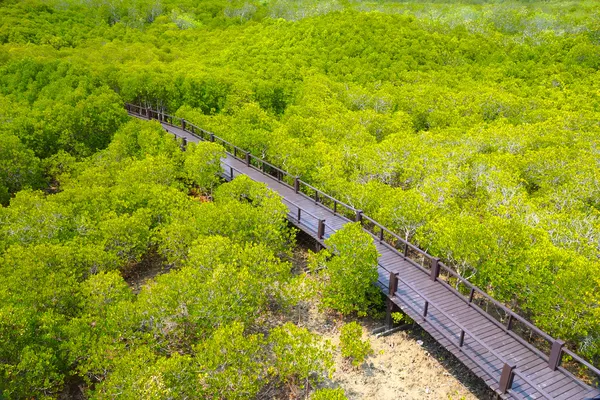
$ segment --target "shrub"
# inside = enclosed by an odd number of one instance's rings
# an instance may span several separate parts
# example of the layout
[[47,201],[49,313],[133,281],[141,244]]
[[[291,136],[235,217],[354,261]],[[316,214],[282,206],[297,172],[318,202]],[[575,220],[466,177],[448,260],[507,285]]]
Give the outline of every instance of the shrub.
[[377,265],[378,253],[371,237],[363,231],[358,223],[351,223],[345,225],[342,229],[333,234],[325,243],[331,249],[323,255],[327,256],[333,255],[330,259],[325,261],[323,299],[323,305],[346,315],[355,312],[360,316],[366,315],[368,310],[373,308],[381,300],[378,289],[374,285],[378,278]]
[[269,341],[272,345],[273,354],[275,359],[273,364],[274,368],[273,372],[282,380],[286,382],[295,383],[299,384],[303,386],[304,382],[313,384],[322,379],[323,375],[329,376],[333,371],[334,364],[330,346],[328,342],[321,343],[318,336],[308,331],[307,329],[298,327],[290,322],[284,325],[273,329],[270,334]]
[[310,400],[348,400],[344,393],[343,389],[339,388],[331,389],[333,388],[324,388],[316,391],[311,395]]
[[356,322],[351,322],[343,326],[341,330],[340,343],[341,352],[343,357],[350,358],[352,361],[352,365],[357,366],[364,362],[367,356],[373,352],[369,341],[361,341],[362,333],[362,327]]

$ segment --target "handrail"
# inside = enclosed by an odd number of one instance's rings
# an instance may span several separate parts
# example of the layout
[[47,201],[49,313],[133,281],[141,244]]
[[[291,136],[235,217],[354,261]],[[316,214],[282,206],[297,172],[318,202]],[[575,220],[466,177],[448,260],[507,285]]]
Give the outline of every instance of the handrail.
[[[505,365],[510,365],[511,363],[497,352],[487,345],[461,324],[434,303],[418,289],[395,273],[394,275],[397,280],[403,283],[407,287],[421,297],[425,302],[423,319],[426,320],[427,318],[429,307],[435,308],[438,312],[444,316],[461,330],[458,346],[461,352],[464,344],[464,335],[466,334],[474,340],[488,352],[494,356]],[[518,376],[526,383],[530,385],[534,390],[538,391],[541,395],[550,400],[554,398],[533,382],[523,373],[517,370],[515,365],[510,369],[510,374]],[[452,338],[438,330],[444,337],[452,342]],[[506,390],[511,390],[512,383],[512,379],[508,379],[509,386]],[[491,375],[492,372],[480,365],[480,368],[482,368]],[[476,362],[468,353],[462,352]],[[417,310],[409,304],[409,305],[415,312]],[[499,382],[503,379],[501,375]],[[393,292],[394,296],[396,291]]]
[[[433,307],[454,324],[463,332],[467,334],[478,343],[487,351],[504,363],[508,363],[508,361],[494,350],[479,339],[472,333],[468,329],[458,322],[451,316],[439,307],[434,304],[430,299],[419,290],[396,274],[396,279],[397,279],[405,284],[409,288],[426,301],[427,305]],[[422,318],[426,319],[427,315]],[[461,343],[459,347],[463,347]],[[447,339],[451,339],[450,338],[446,336]]]
[[591,371],[595,373],[596,375],[600,377],[600,369],[597,368],[577,354],[567,348],[562,348],[562,352],[566,354],[585,366],[586,367]]
[[[297,193],[307,198],[312,200],[316,203],[320,204],[331,210],[334,214],[339,216],[343,218],[348,221],[352,220],[342,214],[338,210],[338,205],[339,205],[347,210],[355,217],[357,212],[355,208],[333,197],[302,180],[298,179],[297,182]],[[315,193],[313,196],[310,196],[306,193],[302,191],[303,186],[304,187]],[[333,202],[333,206],[331,207],[324,203],[323,200],[324,198]]]
[[302,208],[298,205],[295,203],[287,199],[283,198],[282,199],[283,201],[288,203],[295,207],[299,210],[301,210],[303,214],[307,214],[315,219],[319,220],[322,219],[317,216]]
[[[265,173],[265,165],[277,172],[278,180],[287,186],[293,188],[299,194],[331,210],[337,215],[349,221],[350,219],[337,211],[338,205],[357,216],[356,220],[361,222],[363,229],[368,232],[389,248],[396,252],[412,264],[427,272],[425,267],[409,257],[409,250],[415,252],[437,266],[435,278],[437,279],[441,269],[451,274],[471,289],[470,301],[475,293],[479,294],[506,313],[509,319],[507,326],[507,331],[514,334],[522,342],[534,348],[541,354],[548,357],[534,345],[511,330],[511,323],[513,319],[523,324],[550,343],[555,344],[561,342],[543,331],[521,316],[496,300],[482,290],[426,252],[398,235],[361,211],[329,195],[286,171],[215,135],[186,121],[185,119],[132,104],[126,102],[125,107],[129,113],[152,119],[155,114],[159,120],[174,127],[173,120],[178,121],[181,129],[202,140],[220,143],[226,147],[226,153],[238,160],[245,162],[250,167]],[[567,348],[559,347],[558,351],[557,368],[563,353],[567,354],[577,362],[583,365],[600,378],[600,370]],[[404,248],[402,253],[384,239],[386,234],[402,244]],[[492,315],[475,305],[485,317],[496,323],[500,323]],[[440,282],[464,300],[463,294],[445,282],[440,280]],[[294,187],[282,180],[282,175],[294,179]],[[303,192],[302,187],[314,192],[314,199]],[[263,166],[262,170],[252,165],[252,159]],[[334,203],[330,208],[323,200],[324,198]],[[371,231],[367,225],[365,221],[373,225]],[[233,152],[227,151],[229,147]],[[374,228],[379,229],[376,233]],[[199,135],[195,132],[203,133]]]
[[375,220],[364,214],[361,214],[361,219],[366,220],[371,223],[375,225],[376,227],[380,229],[380,234],[379,238],[380,242],[384,242],[383,232],[387,233],[406,246],[410,249],[413,250],[422,255],[429,258],[434,258],[423,250],[414,245],[390,230]]
[[493,298],[476,286],[458,274],[450,268],[440,262],[440,267],[458,279],[468,287],[473,290],[477,293],[485,297],[490,301],[496,306],[500,308],[505,312],[513,319],[515,319],[522,323],[530,329],[541,336],[551,344],[554,340],[551,336],[541,330],[521,316],[508,308],[504,305]]

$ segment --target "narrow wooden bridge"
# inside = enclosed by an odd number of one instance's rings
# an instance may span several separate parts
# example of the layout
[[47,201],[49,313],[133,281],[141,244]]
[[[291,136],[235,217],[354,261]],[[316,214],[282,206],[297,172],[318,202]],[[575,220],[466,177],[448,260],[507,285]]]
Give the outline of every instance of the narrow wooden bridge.
[[[373,236],[380,255],[378,263],[379,279],[377,283],[388,297],[388,324],[391,329],[390,313],[395,306],[407,314],[484,381],[503,399],[600,399],[600,389],[590,385],[600,377],[600,370],[567,348],[563,341],[553,338],[487,295],[440,261],[400,237],[360,211],[332,197],[285,171],[182,119],[133,105],[127,104],[126,108],[130,115],[138,118],[158,120],[166,130],[186,142],[211,141],[222,144],[228,154],[222,161],[224,178],[229,180],[239,175],[244,174],[278,192],[287,206],[289,220],[324,246],[324,240],[349,221],[360,221],[364,229]],[[577,371],[579,377],[584,376],[588,378],[586,383],[569,371]]]

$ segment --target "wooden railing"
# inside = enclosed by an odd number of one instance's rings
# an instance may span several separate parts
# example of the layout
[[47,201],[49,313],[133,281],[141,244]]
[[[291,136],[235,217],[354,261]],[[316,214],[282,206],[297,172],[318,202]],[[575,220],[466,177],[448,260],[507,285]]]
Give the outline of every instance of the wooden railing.
[[496,351],[481,340],[467,328],[438,306],[427,296],[408,282],[400,277],[398,273],[390,273],[388,294],[390,298],[395,297],[398,289],[398,282],[402,282],[406,287],[423,299],[424,303],[422,311],[409,304],[414,313],[421,315],[423,321],[427,321],[431,314],[431,309],[435,308],[439,314],[443,316],[460,330],[457,341],[453,335],[449,335],[440,329],[436,330],[449,341],[455,345],[464,355],[468,357],[474,362],[491,377],[497,376],[496,370],[492,370],[487,367],[469,353],[462,350],[465,343],[465,338],[469,337],[479,345],[487,352],[499,360],[502,365],[501,374],[497,378],[500,393],[506,393],[511,391],[515,376],[519,376],[519,378],[529,385],[546,399],[552,400],[553,397],[533,382],[524,374],[518,371],[516,365],[505,358]]
[[[264,174],[269,175],[297,193],[328,209],[337,215],[347,220],[360,222],[362,227],[383,245],[394,251],[410,263],[429,275],[432,280],[438,282],[453,292],[482,315],[503,329],[511,336],[533,351],[548,362],[548,367],[554,370],[559,369],[570,376],[581,375],[581,368],[587,370],[589,377],[600,379],[600,370],[589,362],[564,346],[564,342],[554,338],[537,327],[523,317],[497,301],[436,258],[408,241],[361,211],[339,200],[282,169],[219,137],[213,133],[198,127],[184,119],[131,104],[125,104],[128,113],[154,120],[176,127],[201,140],[219,143],[231,157],[243,162],[248,166]],[[324,221],[293,204],[297,209],[297,219],[301,220],[303,214],[316,221],[317,237],[322,239],[328,236],[327,231],[334,232]],[[572,372],[560,364],[564,354],[570,358],[569,366],[576,365],[577,370]],[[229,166],[232,177],[235,169]]]

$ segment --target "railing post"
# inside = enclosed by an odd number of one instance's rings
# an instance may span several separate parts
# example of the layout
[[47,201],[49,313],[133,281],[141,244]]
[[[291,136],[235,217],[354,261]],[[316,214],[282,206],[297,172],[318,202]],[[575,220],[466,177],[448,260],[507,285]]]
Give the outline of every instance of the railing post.
[[426,319],[428,313],[429,303],[426,299],[424,306],[423,315],[423,320],[427,320]]
[[300,189],[300,180],[298,176],[297,175],[294,179],[294,190],[296,194],[298,194]]
[[299,223],[301,220],[301,208],[298,207],[297,214],[297,219]]
[[388,292],[390,297],[394,297],[398,287],[398,278],[396,274],[397,273],[390,272],[389,283],[389,292]]
[[459,340],[459,347],[462,347],[464,343],[465,331],[461,329],[461,332]]
[[182,143],[181,147],[182,151],[185,151],[187,148],[187,139],[184,137],[182,137]]
[[317,204],[319,199],[318,194],[318,192],[319,191],[315,190],[315,194],[314,198],[315,204]]
[[473,286],[470,291],[468,303],[470,307],[473,300],[475,292],[475,288]]
[[510,331],[512,329],[513,317],[510,313],[506,324],[506,329]]
[[408,242],[406,242],[408,241],[404,242],[404,246],[403,255],[405,259],[408,255]]
[[210,133],[210,142],[214,142],[214,137],[215,137],[213,133]]
[[181,121],[182,128],[185,132],[186,128],[186,123],[185,119],[182,118]]
[[432,257],[431,262],[431,267],[430,280],[435,281],[437,280],[440,271],[439,258]]
[[246,165],[249,166],[250,166],[250,152],[246,152],[245,157]]
[[319,219],[318,222],[318,229],[317,233],[318,239],[323,239],[323,238],[325,231],[325,220],[321,219]]
[[381,226],[379,234],[379,242],[381,243],[383,241],[384,237],[384,230]]
[[393,326],[393,322],[392,313],[394,305],[393,301],[391,300],[395,295],[396,290],[397,292],[398,280],[397,276],[394,272],[390,272],[389,281],[389,288],[388,292],[389,296],[386,301],[387,305],[386,316],[386,326],[389,331]]
[[233,180],[234,176],[233,166],[232,168],[230,165],[230,180]]
[[552,344],[552,347],[548,363],[548,367],[553,371],[557,369],[561,362],[562,358],[562,349],[565,343],[564,341],[556,339]]
[[503,367],[500,379],[499,385],[499,389],[502,394],[505,394],[512,386],[514,378],[514,370],[516,367],[516,365],[511,363],[505,363]]
[[355,222],[362,222],[362,218],[363,212],[362,210],[355,210]]
[[150,111],[147,107],[146,110],[146,115],[149,121],[150,120],[152,119],[152,116]]

